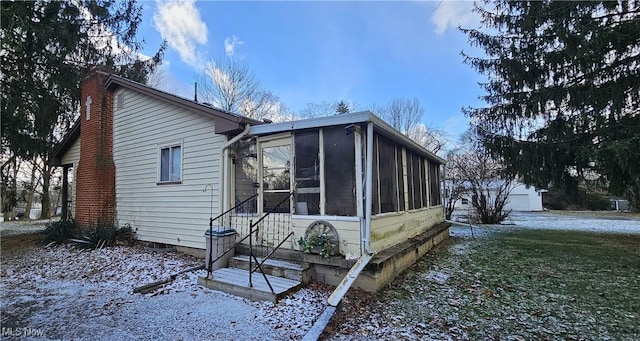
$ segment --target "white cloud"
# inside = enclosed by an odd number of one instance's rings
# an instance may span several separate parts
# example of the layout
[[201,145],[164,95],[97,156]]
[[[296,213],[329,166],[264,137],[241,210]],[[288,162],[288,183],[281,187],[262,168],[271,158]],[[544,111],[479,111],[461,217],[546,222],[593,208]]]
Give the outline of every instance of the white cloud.
[[225,38],[224,42],[225,52],[227,56],[233,56],[237,47],[246,44],[236,36],[234,35],[233,35],[230,37]]
[[199,58],[196,49],[197,43],[201,45],[206,44],[208,31],[206,25],[200,17],[200,13],[194,5],[194,0],[181,0],[177,1],[158,1],[156,13],[154,14],[153,18],[156,29],[161,35],[163,39],[167,40],[169,46],[177,51],[184,62],[195,67],[199,65]]
[[431,20],[435,28],[434,31],[439,35],[443,34],[448,28],[456,29],[460,26],[465,27],[475,27],[479,26],[480,18],[478,14],[472,12],[473,6],[473,1],[440,1],[433,13]]

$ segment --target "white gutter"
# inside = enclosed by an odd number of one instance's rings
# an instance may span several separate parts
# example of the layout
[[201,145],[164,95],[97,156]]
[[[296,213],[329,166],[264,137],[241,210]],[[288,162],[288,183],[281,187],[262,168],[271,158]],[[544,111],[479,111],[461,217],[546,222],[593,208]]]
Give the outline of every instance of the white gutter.
[[372,204],[371,200],[372,196],[372,187],[373,165],[373,144],[374,126],[373,122],[368,122],[367,127],[366,164],[365,193],[365,197],[367,201],[365,209],[365,233],[363,241],[365,251],[370,254],[376,253],[370,249],[371,229]]
[[239,134],[234,137],[230,140],[223,146],[221,150],[220,161],[220,174],[222,174],[219,185],[219,190],[222,203],[220,207],[220,215],[227,210],[227,197],[225,194],[225,185],[229,183],[227,180],[228,176],[228,148],[234,144],[248,134],[251,128],[251,124],[246,124],[244,130]]

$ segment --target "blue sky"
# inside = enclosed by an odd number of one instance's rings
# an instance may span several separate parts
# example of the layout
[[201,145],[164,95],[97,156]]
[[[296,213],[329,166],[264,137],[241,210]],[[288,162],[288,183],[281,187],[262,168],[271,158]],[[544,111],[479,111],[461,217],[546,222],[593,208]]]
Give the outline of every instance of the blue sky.
[[208,1],[196,2],[187,0],[177,2],[143,1],[143,21],[139,33],[146,43],[144,53],[151,56],[164,38],[168,41],[163,74],[165,90],[192,98],[194,78],[212,58],[238,58],[250,68],[265,89],[279,96],[281,102],[296,113],[308,104],[342,100],[355,103],[362,111],[376,104],[385,104],[396,98],[418,98],[425,109],[424,124],[444,130],[453,139],[467,128],[467,121],[461,111],[461,107],[482,105],[478,98],[482,89],[476,84],[483,79],[468,65],[463,64],[461,51],[479,53],[467,44],[467,38],[457,30],[457,26],[478,27],[478,17],[471,13],[472,1],[372,2],[228,2]]

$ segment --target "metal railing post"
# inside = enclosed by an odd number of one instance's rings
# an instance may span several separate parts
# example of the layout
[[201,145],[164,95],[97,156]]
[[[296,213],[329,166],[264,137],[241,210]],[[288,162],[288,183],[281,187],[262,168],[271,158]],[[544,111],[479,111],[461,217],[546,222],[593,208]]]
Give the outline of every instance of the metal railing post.
[[207,269],[207,277],[211,278],[212,270],[213,248],[212,239],[213,241],[212,235],[213,217],[210,217],[209,230],[209,251]]
[[252,243],[253,225],[252,220],[249,220],[249,251],[250,255],[249,260],[249,273],[250,271],[249,278],[249,287],[253,287],[252,280],[252,267],[253,247]]

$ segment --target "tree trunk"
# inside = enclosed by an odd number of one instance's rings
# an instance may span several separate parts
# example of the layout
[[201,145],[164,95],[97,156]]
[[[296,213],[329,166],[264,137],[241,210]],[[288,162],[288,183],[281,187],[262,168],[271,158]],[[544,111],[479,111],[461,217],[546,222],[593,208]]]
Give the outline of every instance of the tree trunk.
[[51,215],[51,202],[49,192],[50,180],[51,176],[50,167],[45,159],[43,166],[42,177],[43,181],[42,198],[42,202],[41,200],[42,205],[41,218],[44,219],[48,219]]
[[15,158],[13,164],[13,177],[11,185],[12,186],[11,190],[12,196],[13,194],[12,205],[13,209],[11,210],[10,219],[15,220],[16,218],[16,212],[15,208],[17,205],[17,179],[19,163],[17,162],[17,158]]
[[28,192],[26,199],[25,218],[26,219],[30,219],[30,214],[32,207],[36,187],[37,187],[36,177],[37,167],[35,159],[32,164],[32,170],[31,175]]
[[630,210],[633,212],[640,212],[640,180],[637,180],[634,184],[630,185],[628,190],[627,197],[628,200],[630,205]]

